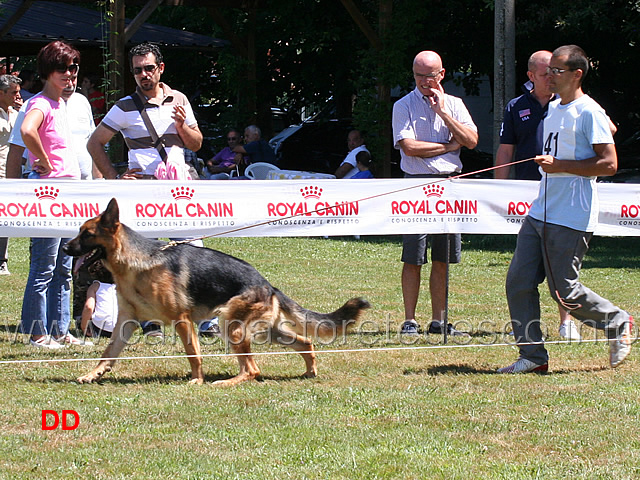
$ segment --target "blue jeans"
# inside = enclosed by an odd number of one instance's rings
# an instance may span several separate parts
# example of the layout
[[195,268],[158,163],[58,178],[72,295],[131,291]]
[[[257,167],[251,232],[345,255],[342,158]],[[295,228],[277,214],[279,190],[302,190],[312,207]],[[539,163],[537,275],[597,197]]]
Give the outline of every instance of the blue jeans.
[[68,334],[70,322],[70,294],[72,258],[62,251],[62,246],[69,240],[58,238],[31,238],[31,256],[30,269],[23,300],[21,327],[22,333],[33,335],[50,335],[59,336]]

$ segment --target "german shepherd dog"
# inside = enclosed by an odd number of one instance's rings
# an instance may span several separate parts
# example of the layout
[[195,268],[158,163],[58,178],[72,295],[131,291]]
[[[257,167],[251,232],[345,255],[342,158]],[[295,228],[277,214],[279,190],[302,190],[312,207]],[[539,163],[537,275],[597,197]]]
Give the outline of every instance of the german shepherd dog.
[[145,238],[119,221],[119,206],[114,198],[102,214],[85,222],[81,227],[79,235],[63,246],[66,254],[82,257],[91,262],[101,259],[114,278],[117,288],[119,315],[110,342],[96,368],[77,380],[81,383],[90,383],[98,380],[110,370],[130,337],[141,321],[158,320],[168,325],[173,324],[185,348],[192,371],[190,383],[202,384],[204,380],[198,336],[193,323],[219,315],[222,336],[230,343],[239,361],[240,373],[231,379],[216,381],[218,385],[233,385],[256,378],[260,372],[250,352],[251,340],[258,335],[273,343],[278,343],[300,352],[306,364],[305,377],[315,377],[317,373],[315,356],[310,338],[340,333],[357,321],[364,309],[370,306],[368,302],[359,298],[351,299],[333,313],[323,314],[304,309],[268,282],[256,269],[246,262],[218,251],[186,244],[173,244]]

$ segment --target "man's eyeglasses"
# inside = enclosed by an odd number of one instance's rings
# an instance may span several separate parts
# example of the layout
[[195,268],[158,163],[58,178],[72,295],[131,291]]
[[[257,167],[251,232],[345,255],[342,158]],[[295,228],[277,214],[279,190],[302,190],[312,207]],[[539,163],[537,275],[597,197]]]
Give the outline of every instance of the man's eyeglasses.
[[560,75],[567,71],[574,71],[577,69],[562,69],[554,67],[547,67],[546,70],[547,75],[552,74],[556,76]]
[[73,64],[67,65],[59,65],[55,67],[55,71],[59,73],[64,74],[68,71],[69,73],[73,75],[77,73],[79,69],[79,65],[74,63]]
[[152,73],[157,69],[158,65],[154,65],[148,64],[150,65],[145,65],[142,67],[134,67],[133,70],[134,75],[138,75],[142,74],[143,71],[147,73]]
[[418,78],[434,79],[438,77],[442,72],[442,70],[440,70],[440,71],[429,74],[421,74],[414,72],[414,76]]

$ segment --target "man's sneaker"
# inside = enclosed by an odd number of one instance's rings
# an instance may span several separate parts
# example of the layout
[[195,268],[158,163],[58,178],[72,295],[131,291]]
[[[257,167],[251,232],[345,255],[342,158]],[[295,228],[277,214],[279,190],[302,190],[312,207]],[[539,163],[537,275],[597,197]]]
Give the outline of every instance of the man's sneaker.
[[93,342],[87,340],[83,340],[76,337],[69,333],[68,332],[65,336],[59,337],[55,339],[58,343],[63,344],[73,345],[80,346],[94,346]]
[[0,264],[0,275],[10,275],[10,271],[9,273],[7,262],[6,261],[1,263]]
[[548,371],[548,364],[539,365],[533,362],[522,357],[520,357],[517,361],[507,367],[499,368],[496,373],[505,374],[527,373],[531,372],[538,373],[543,373]]
[[[428,330],[428,334],[443,334],[443,322],[435,320],[430,323]],[[468,333],[460,331],[455,329],[451,323],[448,323],[447,328],[447,334],[451,336],[470,337]]]
[[30,339],[30,345],[39,348],[50,349],[54,350],[55,349],[60,349],[65,347],[64,345],[59,343],[50,336],[49,335],[45,335],[36,340]]
[[633,317],[629,316],[629,320],[624,323],[622,330],[614,339],[609,339],[610,367],[615,368],[623,362],[630,353],[632,341]]
[[569,319],[570,320],[564,320],[559,329],[559,334],[562,338],[573,341],[581,341],[582,338],[576,325],[573,320]]
[[415,320],[407,320],[402,324],[400,332],[403,335],[419,335],[419,326]]
[[221,332],[218,324],[216,323],[212,323],[212,324],[208,326],[208,328],[199,331],[199,335],[206,337],[221,337]]
[[143,326],[143,335],[146,337],[164,339],[164,336],[161,325],[154,323],[149,323]]

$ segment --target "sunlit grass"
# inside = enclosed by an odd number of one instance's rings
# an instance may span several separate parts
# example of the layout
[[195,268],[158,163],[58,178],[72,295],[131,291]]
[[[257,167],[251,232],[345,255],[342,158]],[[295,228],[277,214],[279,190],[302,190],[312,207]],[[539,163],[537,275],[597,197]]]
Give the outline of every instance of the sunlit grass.
[[[638,435],[640,369],[636,350],[618,370],[608,369],[606,343],[549,344],[552,374],[544,375],[499,376],[494,369],[512,362],[518,354],[501,332],[508,320],[503,283],[513,247],[513,237],[466,236],[461,264],[450,267],[450,321],[467,323],[473,331],[470,347],[454,337],[446,348],[436,336],[404,339],[396,334],[403,317],[399,276],[401,245],[396,237],[332,238],[218,238],[206,244],[250,261],[276,286],[305,307],[320,311],[334,310],[352,295],[364,296],[373,304],[364,323],[351,334],[327,344],[318,343],[318,379],[303,379],[304,363],[297,354],[257,356],[262,379],[229,389],[214,388],[210,382],[236,375],[238,362],[232,357],[204,357],[206,384],[200,387],[188,385],[189,367],[184,358],[121,360],[99,385],[78,385],[73,380],[94,366],[105,345],[48,353],[13,341],[20,311],[27,270],[27,240],[13,238],[10,243],[10,277],[0,277],[0,361],[73,358],[74,362],[17,363],[0,365],[0,452],[0,479],[139,479],[162,478],[191,479],[531,479],[535,478],[628,479],[640,477],[640,441]],[[596,239],[583,267],[584,283],[634,314],[640,305],[638,239]],[[41,410],[77,410],[81,425],[74,431],[41,431]],[[122,352],[127,357],[183,355],[180,343],[169,340],[157,346],[141,341]],[[549,328],[549,341],[557,341],[557,310],[542,284],[543,319]],[[430,308],[425,280],[419,306],[419,321],[426,325]],[[208,340],[202,350],[206,356],[226,353],[220,340]],[[257,345],[257,353],[286,352],[279,347]]]

